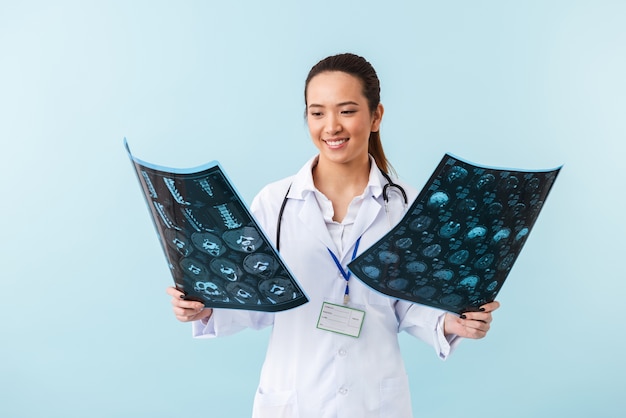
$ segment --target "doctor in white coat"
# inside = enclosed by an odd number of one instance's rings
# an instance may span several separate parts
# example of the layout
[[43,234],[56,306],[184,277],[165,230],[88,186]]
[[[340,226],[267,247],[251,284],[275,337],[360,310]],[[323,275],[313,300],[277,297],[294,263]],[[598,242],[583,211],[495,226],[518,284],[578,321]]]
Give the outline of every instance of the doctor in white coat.
[[[205,309],[201,303],[181,299],[182,294],[174,288],[169,288],[175,315],[181,322],[193,321],[193,336],[203,338],[226,336],[246,328],[258,329],[269,326],[273,328],[254,403],[253,418],[292,418],[413,418],[408,380],[399,347],[397,333],[405,331],[432,346],[439,357],[445,359],[462,338],[483,338],[489,330],[493,311],[499,307],[498,301],[484,305],[481,312],[471,312],[458,316],[432,308],[394,299],[377,293],[347,273],[347,264],[361,252],[376,242],[400,220],[417,193],[411,186],[400,184],[403,189],[390,188],[383,194],[383,187],[390,182],[386,174],[390,168],[383,151],[378,133],[384,110],[380,102],[379,82],[373,67],[364,58],[351,54],[341,54],[325,58],[311,69],[305,85],[306,115],[311,138],[320,152],[305,164],[297,174],[266,186],[255,198],[251,206],[252,212],[270,237],[276,237],[280,223],[280,253],[309,298],[309,303],[290,310],[276,313]],[[325,316],[348,313],[354,320],[349,329],[338,331],[318,320],[323,309]],[[400,189],[406,191],[406,201]]]

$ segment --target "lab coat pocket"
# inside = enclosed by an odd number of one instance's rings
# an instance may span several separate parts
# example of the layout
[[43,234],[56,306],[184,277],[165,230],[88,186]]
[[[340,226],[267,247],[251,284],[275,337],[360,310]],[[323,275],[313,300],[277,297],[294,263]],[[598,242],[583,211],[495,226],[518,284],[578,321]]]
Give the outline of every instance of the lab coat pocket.
[[296,390],[273,392],[264,392],[260,387],[256,393],[255,397],[253,418],[298,418],[299,416],[297,404]]
[[408,375],[405,375],[393,378],[385,379],[381,382],[381,398],[380,417],[408,418],[412,418],[411,402],[408,379]]

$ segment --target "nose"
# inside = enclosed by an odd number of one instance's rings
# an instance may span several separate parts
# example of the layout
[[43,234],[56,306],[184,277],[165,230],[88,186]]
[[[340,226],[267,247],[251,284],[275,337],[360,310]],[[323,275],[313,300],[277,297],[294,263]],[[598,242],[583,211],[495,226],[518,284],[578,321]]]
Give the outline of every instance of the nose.
[[333,113],[327,114],[325,129],[326,134],[333,136],[337,134],[342,131],[342,127],[339,118]]

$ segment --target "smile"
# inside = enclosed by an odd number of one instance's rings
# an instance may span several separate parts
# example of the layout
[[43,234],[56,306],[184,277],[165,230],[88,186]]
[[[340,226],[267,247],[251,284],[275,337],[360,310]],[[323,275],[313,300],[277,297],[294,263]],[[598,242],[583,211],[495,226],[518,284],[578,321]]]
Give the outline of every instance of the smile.
[[348,138],[343,138],[339,139],[330,139],[324,140],[325,143],[330,146],[338,146],[348,141]]

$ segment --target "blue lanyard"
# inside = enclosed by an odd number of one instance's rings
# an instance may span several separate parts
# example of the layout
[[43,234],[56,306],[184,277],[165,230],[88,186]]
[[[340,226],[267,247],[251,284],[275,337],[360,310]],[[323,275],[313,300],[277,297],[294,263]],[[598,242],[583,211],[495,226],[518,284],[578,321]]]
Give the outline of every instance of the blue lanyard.
[[[327,249],[336,265],[339,271],[343,277],[346,281],[346,286],[344,296],[344,304],[347,304],[349,301],[349,287],[348,283],[351,276],[351,271],[345,271],[337,257],[328,247]],[[356,242],[354,250],[352,256],[353,261],[356,257],[357,252],[360,242],[361,238],[360,236]]]

